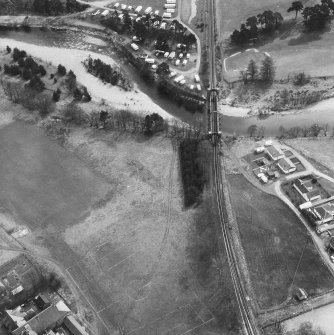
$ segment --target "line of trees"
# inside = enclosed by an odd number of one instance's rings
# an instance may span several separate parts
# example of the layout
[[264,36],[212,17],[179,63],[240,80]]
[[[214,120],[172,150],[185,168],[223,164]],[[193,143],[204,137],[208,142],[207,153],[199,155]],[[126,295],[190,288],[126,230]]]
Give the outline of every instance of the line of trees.
[[34,0],[32,8],[35,12],[41,15],[56,16],[66,13],[71,13],[85,10],[89,6],[78,3],[76,0]]
[[158,83],[157,89],[160,94],[165,96],[174,101],[179,105],[183,105],[187,110],[194,112],[199,111],[197,112],[202,112],[205,105],[204,102],[205,100],[200,96],[195,93],[190,92],[183,90],[179,87],[174,85],[168,80],[162,78]]
[[200,141],[193,139],[186,139],[180,142],[180,160],[182,181],[183,185],[184,196],[184,200],[185,208],[196,204],[201,201],[201,196],[203,192],[206,181],[205,172],[202,165],[200,164],[199,159],[200,153],[199,149]]
[[282,15],[278,12],[272,12],[271,10],[267,10],[262,13],[248,18],[245,23],[241,24],[240,30],[234,30],[230,37],[231,43],[237,45],[242,45],[256,39],[261,35],[271,34],[277,30],[283,23],[283,19]]
[[267,84],[269,84],[273,82],[275,77],[275,68],[273,59],[269,56],[265,56],[261,64],[261,65],[260,69],[253,59],[250,60],[246,70],[244,70],[240,71],[240,75],[242,80],[243,80],[244,84],[246,84],[250,82],[254,83],[256,81],[261,81]]
[[117,85],[127,91],[131,90],[134,87],[131,81],[120,68],[115,67],[115,68],[111,67],[110,65],[105,63],[99,59],[93,59],[89,56],[83,63],[85,66],[88,72],[101,79],[102,81],[107,82],[113,85]]

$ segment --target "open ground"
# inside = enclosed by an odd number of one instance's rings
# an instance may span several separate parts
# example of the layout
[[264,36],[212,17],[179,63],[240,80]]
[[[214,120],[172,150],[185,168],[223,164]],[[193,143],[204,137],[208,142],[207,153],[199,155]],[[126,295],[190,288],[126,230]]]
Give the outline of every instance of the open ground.
[[[227,327],[233,332],[238,330],[238,325],[236,316],[231,307],[233,303],[233,292],[227,284],[229,279],[226,271],[219,272],[215,262],[206,258],[202,245],[205,238],[193,230],[195,215],[201,208],[184,211],[179,174],[177,151],[170,141],[162,137],[147,139],[133,135],[75,128],[71,129],[64,147],[45,135],[43,129],[21,122],[6,119],[0,131],[0,139],[3,144],[0,151],[1,163],[0,198],[1,206],[10,222],[7,226],[12,228],[15,224],[29,226],[30,234],[20,239],[34,254],[51,258],[63,267],[77,285],[77,289],[86,297],[86,308],[93,309],[101,321],[101,334],[112,334],[117,327],[131,334],[217,334]],[[201,231],[202,220],[197,225]]]
[[304,227],[297,217],[284,203],[274,196],[262,192],[256,188],[241,175],[233,174],[228,177],[231,193],[232,203],[240,230],[241,239],[250,275],[251,282],[254,289],[259,308],[264,309],[287,303],[292,299],[293,289],[297,287],[302,287],[312,296],[325,292],[333,288],[332,276],[327,267],[323,264],[313,243]]

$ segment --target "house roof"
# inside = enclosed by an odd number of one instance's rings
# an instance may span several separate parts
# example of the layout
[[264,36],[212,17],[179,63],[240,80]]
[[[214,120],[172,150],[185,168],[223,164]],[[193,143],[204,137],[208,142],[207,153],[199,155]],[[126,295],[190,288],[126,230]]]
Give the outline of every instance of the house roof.
[[[69,309],[64,309],[64,303],[58,304],[60,303],[50,306],[26,322],[31,328],[31,329],[37,333],[41,333],[51,327],[56,323],[61,320],[69,313]],[[24,329],[25,325],[18,328],[13,331],[13,335],[20,335]]]
[[291,161],[290,159],[286,158],[282,158],[278,161],[278,165],[285,171],[287,171],[292,168],[295,168],[295,166]]
[[74,315],[68,315],[64,320],[64,324],[70,331],[72,333],[75,335],[88,335],[88,334],[83,326],[81,326],[73,316]]
[[298,188],[301,193],[306,194],[309,192],[309,191],[301,181],[302,180],[298,179],[294,182],[294,185]]
[[279,156],[283,155],[283,153],[281,149],[275,147],[275,146],[272,145],[267,147],[267,151],[269,152],[271,156],[275,157],[279,157]]
[[13,310],[6,310],[6,312],[11,319],[12,321],[16,323],[18,327],[20,327],[25,324],[26,324],[26,319],[25,321],[26,313],[21,311],[21,306],[19,306]]

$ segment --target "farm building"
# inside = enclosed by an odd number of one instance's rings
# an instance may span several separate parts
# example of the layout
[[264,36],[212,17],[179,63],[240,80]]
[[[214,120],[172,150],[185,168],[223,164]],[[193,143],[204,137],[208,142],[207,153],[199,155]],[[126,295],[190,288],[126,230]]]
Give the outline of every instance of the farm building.
[[303,198],[306,201],[314,201],[320,199],[321,197],[319,190],[312,184],[311,180],[307,179],[308,180],[297,179],[293,184],[293,186],[297,191]]
[[320,224],[326,223],[333,220],[334,218],[334,204],[333,202],[329,202],[317,207],[314,207],[312,211],[317,218],[317,223]]
[[273,145],[271,145],[266,148],[266,151],[269,156],[273,161],[277,161],[285,156],[284,155],[284,154],[280,148],[277,148]]
[[278,162],[278,164],[277,164],[281,171],[285,174],[291,173],[295,171],[296,171],[296,167],[289,158],[281,158]]

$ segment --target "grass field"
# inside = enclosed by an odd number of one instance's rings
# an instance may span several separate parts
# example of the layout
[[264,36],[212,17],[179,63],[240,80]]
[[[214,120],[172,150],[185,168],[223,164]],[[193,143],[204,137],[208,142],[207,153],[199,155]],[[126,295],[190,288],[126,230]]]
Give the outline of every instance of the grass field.
[[[217,253],[210,253],[215,237],[211,207],[184,210],[178,160],[170,141],[162,137],[148,139],[129,134],[113,133],[88,129],[72,129],[63,148],[45,135],[40,128],[19,122],[15,122],[0,129],[0,138],[3,144],[0,151],[1,164],[0,193],[1,205],[12,215],[16,222],[29,226],[31,233],[22,239],[29,249],[55,259],[79,287],[85,312],[93,309],[106,324],[99,327],[101,335],[111,335],[119,325],[128,334],[148,335],[159,334],[220,334],[224,329],[235,335],[239,328],[228,271],[217,269]],[[210,221],[207,227],[203,227],[205,219]],[[87,317],[86,322],[91,323]]]
[[[269,308],[285,302],[291,298],[291,290],[292,279],[295,273],[295,279],[292,287],[302,287],[312,296],[333,288],[333,279],[329,271],[323,264],[315,248],[304,227],[294,214],[277,198],[263,193],[253,186],[240,175],[230,175],[228,178],[231,190],[232,203],[237,219],[242,242],[251,279],[259,305],[263,308]],[[300,264],[297,270],[299,259]]]
[[242,70],[246,69],[248,64],[250,60],[254,60],[258,65],[259,67],[260,62],[264,59],[265,55],[262,53],[257,52],[252,49],[248,50],[250,51],[247,51],[228,57],[225,62],[226,66],[226,70],[229,72],[231,71],[235,71],[239,72],[236,74],[239,74],[240,70]]
[[320,138],[316,140],[309,140],[297,139],[285,140],[286,143],[302,153],[302,154],[323,165],[323,168],[319,169],[326,173],[330,170],[334,172],[334,153],[333,140],[330,138]]

